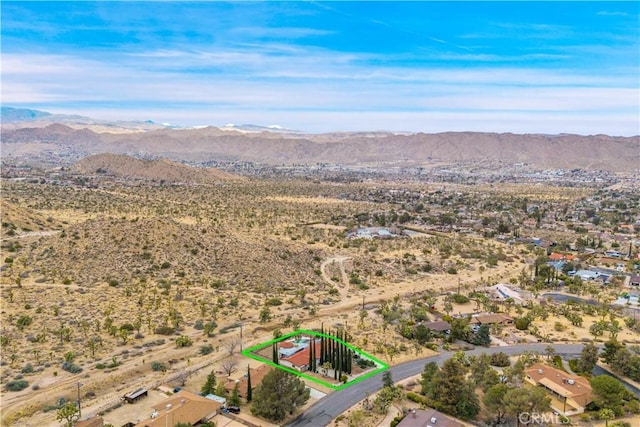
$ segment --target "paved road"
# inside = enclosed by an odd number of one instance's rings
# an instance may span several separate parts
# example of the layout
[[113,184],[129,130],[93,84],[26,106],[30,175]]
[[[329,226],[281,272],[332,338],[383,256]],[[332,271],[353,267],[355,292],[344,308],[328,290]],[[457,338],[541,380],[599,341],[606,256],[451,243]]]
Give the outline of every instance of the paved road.
[[[288,427],[319,427],[329,425],[333,419],[366,397],[367,393],[372,394],[378,391],[382,386],[382,372],[349,387],[332,393],[315,403],[295,420],[288,425]],[[399,381],[421,373],[426,363],[433,362],[441,364],[452,355],[451,351],[433,356],[403,363],[389,368],[395,382]],[[516,355],[528,351],[535,351],[543,354],[545,348],[550,344],[541,343],[516,345],[507,347],[478,348],[464,353],[478,355],[484,352],[488,354],[503,352],[509,355]],[[577,357],[581,352],[584,344],[555,344],[556,353],[560,355],[573,355]]]

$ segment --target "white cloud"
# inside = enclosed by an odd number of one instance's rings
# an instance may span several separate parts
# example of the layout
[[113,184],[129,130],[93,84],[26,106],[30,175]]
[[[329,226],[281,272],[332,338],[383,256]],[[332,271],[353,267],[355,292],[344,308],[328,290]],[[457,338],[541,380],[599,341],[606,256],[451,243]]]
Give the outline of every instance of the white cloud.
[[[212,53],[159,50],[141,56],[98,59],[94,57],[79,58],[65,55],[3,54],[2,81],[2,102],[6,105],[83,105],[83,111],[71,110],[66,112],[123,119],[122,112],[144,119],[183,124],[278,123],[288,128],[315,130],[348,130],[386,128],[394,130],[459,130],[484,130],[522,132],[555,132],[638,134],[640,93],[631,69],[628,75],[597,76],[562,70],[540,70],[528,68],[440,68],[372,67],[360,64],[355,55],[347,54],[333,63],[323,63],[324,53],[309,56],[298,63],[286,56],[277,58],[257,52],[249,55],[233,51]],[[205,67],[217,64],[219,69],[183,73],[181,66]],[[181,64],[177,69],[161,67],[164,59]],[[85,106],[102,104],[119,107],[98,109]],[[164,108],[144,109],[149,105],[168,105]],[[237,64],[245,64],[245,71],[238,71]]]

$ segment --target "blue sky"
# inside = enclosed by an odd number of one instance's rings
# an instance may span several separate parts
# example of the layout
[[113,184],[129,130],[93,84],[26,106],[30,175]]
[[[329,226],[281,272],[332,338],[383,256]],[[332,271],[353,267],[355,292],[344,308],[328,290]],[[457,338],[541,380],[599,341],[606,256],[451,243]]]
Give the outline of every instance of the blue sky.
[[151,120],[189,126],[251,123],[317,132],[341,130],[450,131],[487,131],[525,133],[558,133],[640,135],[640,2],[626,2],[264,2],[24,2],[2,1],[2,104],[111,119]]

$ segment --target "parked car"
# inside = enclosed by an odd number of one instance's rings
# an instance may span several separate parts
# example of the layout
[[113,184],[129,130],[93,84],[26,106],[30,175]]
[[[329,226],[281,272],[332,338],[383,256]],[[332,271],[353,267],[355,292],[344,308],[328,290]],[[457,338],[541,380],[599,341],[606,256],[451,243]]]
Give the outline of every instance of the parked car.
[[230,406],[226,408],[228,411],[234,414],[236,414],[240,413],[240,408],[236,406]]

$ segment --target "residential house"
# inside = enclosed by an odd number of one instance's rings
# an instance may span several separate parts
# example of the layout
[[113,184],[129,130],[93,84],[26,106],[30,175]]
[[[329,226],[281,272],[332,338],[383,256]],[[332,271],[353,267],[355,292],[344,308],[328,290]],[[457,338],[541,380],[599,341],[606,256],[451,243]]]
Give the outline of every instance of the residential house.
[[[274,369],[270,365],[263,364],[256,369],[250,369],[252,389],[258,386],[269,372]],[[246,374],[237,380],[230,380],[225,383],[225,389],[230,393],[234,388],[237,381],[238,384],[238,389],[240,397],[246,398],[247,392],[248,378]]]
[[576,257],[572,255],[568,254],[562,254],[554,252],[552,252],[548,257],[549,261],[575,261]]
[[134,426],[136,427],[173,426],[179,423],[189,423],[193,425],[210,419],[217,414],[222,405],[218,402],[206,398],[184,390],[180,390],[179,392],[171,396],[160,403],[152,407],[153,411],[149,418],[143,420]]
[[516,291],[504,284],[498,284],[493,288],[499,300],[505,300],[511,298],[515,302],[521,305],[524,301],[520,294]]
[[640,276],[638,275],[633,275],[630,277],[629,284],[631,286],[639,286],[640,288]]
[[486,324],[488,325],[501,324],[505,326],[512,325],[514,324],[514,320],[510,317],[499,313],[494,314],[488,314],[473,316],[470,321],[470,325],[482,325]]
[[[303,349],[289,356],[280,359],[279,362],[280,365],[289,367],[297,370],[301,372],[307,371],[309,367],[310,349],[310,345]],[[319,341],[315,341],[315,348],[316,362],[319,363],[320,356],[321,352],[321,344]]]
[[589,381],[585,378],[580,376],[569,374],[566,372],[542,363],[537,363],[525,370],[525,380],[533,385],[543,387],[548,393],[551,398],[551,407],[556,411],[566,416],[578,414],[584,412],[585,408],[592,400],[592,390]]
[[404,419],[397,424],[397,427],[466,427],[463,423],[434,409],[411,409]]
[[579,277],[583,281],[592,281],[596,280],[599,276],[599,274],[593,271],[587,270],[580,270],[575,273],[575,276]]
[[101,417],[93,417],[88,419],[79,421],[74,425],[77,427],[103,427],[104,423],[104,419]]
[[428,329],[434,332],[449,334],[451,329],[451,326],[449,322],[445,321],[434,321],[432,322],[426,322],[422,323],[423,326]]

